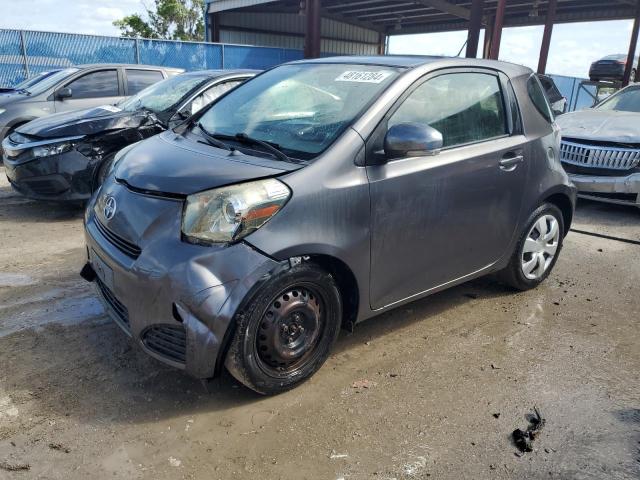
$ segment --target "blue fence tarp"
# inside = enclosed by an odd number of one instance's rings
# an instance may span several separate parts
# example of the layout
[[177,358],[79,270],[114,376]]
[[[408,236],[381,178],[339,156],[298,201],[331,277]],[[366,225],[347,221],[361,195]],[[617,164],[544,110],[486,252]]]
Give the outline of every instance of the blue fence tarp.
[[186,70],[220,69],[231,68],[264,69],[285,62],[303,58],[303,52],[293,49],[176,41],[99,36],[77,34],[0,29],[0,86],[12,86],[29,76],[55,68],[62,68],[74,65],[94,63],[137,63],[182,68]]

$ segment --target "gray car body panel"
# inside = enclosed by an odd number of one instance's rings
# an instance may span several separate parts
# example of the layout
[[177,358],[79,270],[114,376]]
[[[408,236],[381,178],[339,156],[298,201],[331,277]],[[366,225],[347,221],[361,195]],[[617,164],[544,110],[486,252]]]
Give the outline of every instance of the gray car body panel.
[[[353,278],[358,304],[349,323],[359,322],[389,309],[506,266],[530,213],[548,198],[558,195],[568,204],[566,231],[569,227],[576,191],[558,162],[559,132],[536,110],[528,96],[526,82],[533,73],[527,68],[493,61],[407,57],[341,57],[310,62],[351,63],[401,66],[408,67],[326,151],[309,164],[273,174],[290,187],[292,196],[280,212],[242,242],[224,247],[202,247],[180,242],[179,204],[188,191],[168,181],[167,187],[179,193],[170,214],[130,206],[147,201],[122,183],[133,180],[129,165],[137,165],[141,156],[153,157],[158,147],[151,139],[130,150],[114,172],[120,184],[112,177],[89,203],[87,244],[97,249],[118,277],[128,279],[114,292],[126,302],[135,302],[136,321],[148,326],[160,318],[170,322],[167,301],[181,302],[181,296],[168,290],[166,285],[178,285],[187,296],[223,285],[234,286],[217,291],[209,309],[188,308],[182,315],[187,334],[203,351],[187,354],[186,371],[201,377],[219,368],[227,339],[233,331],[234,320],[261,284],[290,264],[308,259],[340,265],[337,283]],[[430,75],[444,73],[449,69],[484,69],[506,78],[511,83],[518,102],[512,121],[512,136],[441,151],[440,155],[394,160],[382,165],[369,165],[365,147],[381,121],[408,88]],[[134,242],[147,238],[157,246],[154,252],[141,243],[148,265],[118,261],[118,254],[90,225],[102,215],[100,205],[108,194],[127,204],[122,225],[101,219]],[[198,191],[206,182],[211,189],[226,183],[224,170],[233,167],[218,148],[200,146],[215,153],[218,162],[208,171],[198,171],[209,179],[189,188]],[[525,160],[512,172],[501,171],[499,163],[504,152],[520,151]],[[243,161],[256,166],[255,170],[241,169],[247,180],[263,176],[264,160],[247,156]],[[471,240],[463,226],[472,215],[473,232],[478,234],[484,223],[489,238]],[[425,181],[425,191],[407,191],[413,177]],[[490,212],[483,212],[475,204],[490,195]],[[476,262],[464,249],[477,247],[481,258]],[[160,298],[166,304],[162,314],[152,302]],[[387,242],[396,239],[396,253]],[[461,185],[450,180],[462,176]],[[188,137],[174,142],[189,142]]]

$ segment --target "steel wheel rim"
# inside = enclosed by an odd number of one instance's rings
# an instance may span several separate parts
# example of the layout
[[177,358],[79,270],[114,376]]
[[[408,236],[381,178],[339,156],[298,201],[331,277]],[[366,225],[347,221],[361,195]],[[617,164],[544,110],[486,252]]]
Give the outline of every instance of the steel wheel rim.
[[521,268],[525,277],[530,280],[536,280],[541,278],[548,270],[556,255],[560,238],[559,222],[553,215],[547,214],[537,219],[530,229],[527,235],[522,249],[521,260]]
[[308,363],[310,359],[317,355],[318,345],[326,324],[324,301],[315,289],[306,285],[297,285],[288,288],[274,298],[264,312],[257,330],[255,346],[256,350],[256,357],[261,368],[268,373],[275,376],[282,376],[289,375]]

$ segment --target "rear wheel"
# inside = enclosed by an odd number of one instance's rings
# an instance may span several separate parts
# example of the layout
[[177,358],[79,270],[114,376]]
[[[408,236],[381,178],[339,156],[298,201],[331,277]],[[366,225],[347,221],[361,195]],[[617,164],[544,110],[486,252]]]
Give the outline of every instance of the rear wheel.
[[327,359],[339,332],[342,312],[340,296],[333,277],[315,265],[310,263],[298,265],[272,279],[257,292],[244,311],[237,316],[236,330],[226,358],[225,364],[230,373],[243,384],[261,394],[276,394],[295,387],[315,373]]
[[527,290],[536,287],[548,277],[554,267],[561,249],[563,241],[564,223],[561,211],[553,204],[545,203],[533,212],[528,220],[514,252],[507,267],[499,273],[500,278],[509,285],[520,290]]

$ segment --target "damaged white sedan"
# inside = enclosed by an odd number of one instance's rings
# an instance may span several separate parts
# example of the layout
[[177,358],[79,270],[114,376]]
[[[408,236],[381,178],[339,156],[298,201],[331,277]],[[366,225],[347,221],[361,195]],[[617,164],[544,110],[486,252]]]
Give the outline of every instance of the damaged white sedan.
[[561,148],[561,159],[563,166],[578,189],[579,196],[612,203],[640,206],[640,85],[633,85],[621,90],[593,108],[563,115],[556,120],[561,130],[562,139]]

